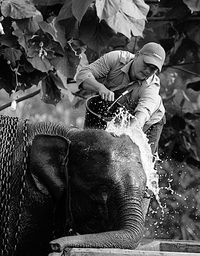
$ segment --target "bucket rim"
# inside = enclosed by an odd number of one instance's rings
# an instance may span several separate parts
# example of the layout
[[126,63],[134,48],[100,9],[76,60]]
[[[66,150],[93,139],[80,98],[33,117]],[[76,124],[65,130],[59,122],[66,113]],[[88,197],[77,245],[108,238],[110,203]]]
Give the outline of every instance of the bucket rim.
[[97,117],[105,121],[109,121],[105,119],[107,118],[101,115],[96,113],[90,109],[88,105],[88,101],[92,99],[93,98],[101,98],[101,96],[99,95],[94,95],[90,96],[88,99],[87,97],[86,104],[86,110],[87,110]]

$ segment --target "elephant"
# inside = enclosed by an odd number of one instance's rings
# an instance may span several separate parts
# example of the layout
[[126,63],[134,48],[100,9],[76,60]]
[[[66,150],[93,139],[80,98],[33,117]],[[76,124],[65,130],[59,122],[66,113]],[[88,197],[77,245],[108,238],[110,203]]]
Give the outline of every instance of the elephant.
[[67,248],[78,247],[135,249],[143,238],[145,217],[147,211],[149,199],[145,196],[147,178],[141,160],[138,146],[125,133],[119,136],[101,129],[81,129],[74,127],[66,127],[62,124],[47,122],[35,122],[1,115],[0,122],[1,145],[0,158],[1,218],[0,231],[1,255],[28,256],[36,255],[41,256],[47,255],[53,251],[61,251]]

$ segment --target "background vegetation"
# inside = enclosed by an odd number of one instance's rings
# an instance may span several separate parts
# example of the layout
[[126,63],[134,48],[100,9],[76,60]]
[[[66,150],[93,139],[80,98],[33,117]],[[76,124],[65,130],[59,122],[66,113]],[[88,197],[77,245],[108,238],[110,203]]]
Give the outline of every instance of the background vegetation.
[[[0,24],[0,114],[7,114],[35,120],[48,120],[83,127],[85,109],[83,96],[78,94],[74,76],[79,67],[98,58],[105,52],[115,49],[126,49],[134,53],[145,43],[151,41],[159,42],[166,50],[167,56],[163,70],[160,75],[161,83],[161,93],[166,110],[167,121],[160,142],[160,162],[158,166],[158,171],[160,179],[160,201],[162,208],[154,198],[152,198],[146,225],[146,237],[177,239],[200,239],[200,233],[200,138],[200,7],[199,0],[145,0],[122,1],[42,0],[2,0],[0,4],[1,11]],[[37,95],[24,101],[18,102],[20,98],[37,91]],[[5,108],[4,104],[10,102],[11,107]],[[105,2],[103,6],[99,3]],[[112,1],[113,5],[109,5]]]

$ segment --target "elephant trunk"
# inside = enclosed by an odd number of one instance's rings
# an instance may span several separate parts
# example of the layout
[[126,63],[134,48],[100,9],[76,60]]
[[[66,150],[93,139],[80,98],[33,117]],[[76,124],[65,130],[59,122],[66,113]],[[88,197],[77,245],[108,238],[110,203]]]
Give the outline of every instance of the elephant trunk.
[[139,243],[143,235],[144,221],[144,216],[141,205],[142,200],[141,196],[134,197],[126,196],[127,197],[122,199],[120,204],[118,203],[119,207],[118,209],[119,217],[118,222],[119,226],[118,230],[93,234],[80,235],[76,236],[69,236],[60,238],[52,241],[50,244],[53,251],[62,251],[65,247],[100,248],[112,248],[131,249],[135,249]]

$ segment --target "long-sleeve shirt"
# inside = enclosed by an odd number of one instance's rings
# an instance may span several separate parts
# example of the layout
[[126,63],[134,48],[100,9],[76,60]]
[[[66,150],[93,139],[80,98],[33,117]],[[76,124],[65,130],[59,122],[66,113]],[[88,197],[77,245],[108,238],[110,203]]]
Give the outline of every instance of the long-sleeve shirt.
[[[86,79],[94,77],[98,81],[102,83],[109,89],[114,92],[120,90],[126,89],[131,81],[128,73],[131,65],[134,61],[135,55],[127,51],[118,50],[107,53],[98,59],[94,62],[82,68],[81,69],[76,76],[76,81],[78,85],[81,85]],[[145,123],[144,130],[148,129],[151,125],[157,123],[163,118],[165,111],[162,101],[160,94],[159,96],[160,85],[160,81],[159,77],[154,74],[146,80],[142,81],[135,81],[131,92],[125,96],[121,98],[120,103],[122,104],[133,114],[139,111],[145,114]]]

